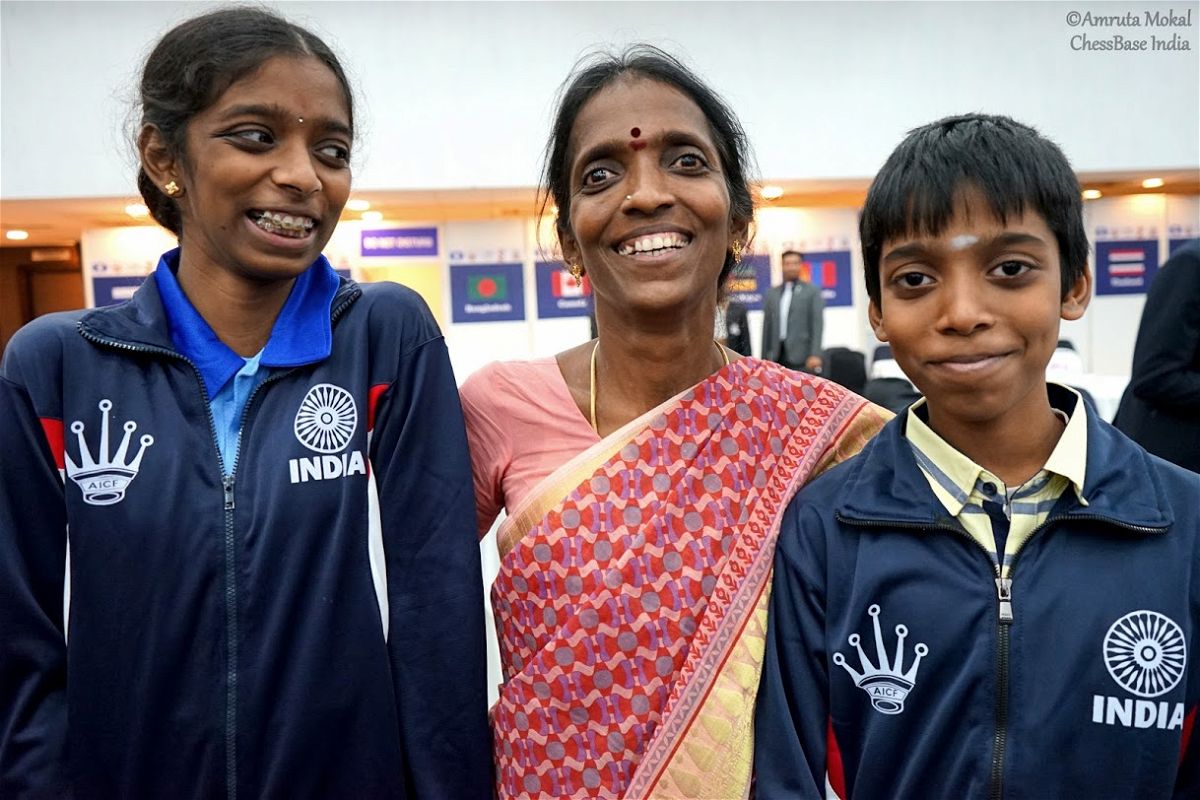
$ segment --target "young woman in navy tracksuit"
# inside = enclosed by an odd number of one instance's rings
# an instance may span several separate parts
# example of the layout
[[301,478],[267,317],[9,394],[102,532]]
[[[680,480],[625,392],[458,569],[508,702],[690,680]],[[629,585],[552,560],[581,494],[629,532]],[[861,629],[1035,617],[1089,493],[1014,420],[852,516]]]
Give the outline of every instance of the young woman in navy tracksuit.
[[0,797],[486,797],[491,786],[480,571],[472,511],[471,476],[455,383],[439,328],[418,295],[397,285],[360,286],[339,277],[321,255],[349,195],[353,121],[351,92],[338,60],[321,39],[269,12],[245,8],[219,11],[185,22],[165,35],[144,65],[139,186],[155,218],[181,240],[127,304],[39,318],[13,337],[0,372],[0,698]]

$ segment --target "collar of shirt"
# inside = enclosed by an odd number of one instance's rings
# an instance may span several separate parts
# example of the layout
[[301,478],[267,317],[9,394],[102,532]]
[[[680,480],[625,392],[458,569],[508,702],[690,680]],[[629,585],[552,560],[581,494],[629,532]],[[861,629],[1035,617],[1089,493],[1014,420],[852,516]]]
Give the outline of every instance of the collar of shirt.
[[[949,444],[930,428],[924,418],[926,401],[923,397],[911,406],[907,413],[905,432],[918,463],[929,478],[935,494],[951,516],[958,517],[973,493],[991,482],[996,498],[1001,497],[1002,481]],[[1057,408],[1069,417],[1063,432],[1041,471],[1012,493],[1015,499],[1034,493],[1043,487],[1052,474],[1062,475],[1073,488],[1081,504],[1088,505],[1083,493],[1087,454],[1086,407],[1081,397],[1068,387],[1063,387],[1074,401],[1073,408]]]
[[[339,285],[339,277],[322,255],[298,277],[274,324],[267,343],[261,352],[261,365],[268,367],[291,367],[317,362],[329,356],[332,345],[331,305]],[[162,255],[154,275],[168,321],[172,341],[180,352],[195,364],[202,376],[208,396],[212,398],[247,362],[220,339],[187,298],[176,278],[180,252],[178,248]]]

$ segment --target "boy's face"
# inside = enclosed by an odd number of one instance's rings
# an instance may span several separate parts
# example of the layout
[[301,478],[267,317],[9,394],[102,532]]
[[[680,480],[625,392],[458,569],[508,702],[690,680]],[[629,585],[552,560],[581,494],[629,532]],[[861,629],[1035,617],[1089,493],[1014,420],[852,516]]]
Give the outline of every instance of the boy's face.
[[1059,250],[1053,233],[1039,214],[1030,210],[1001,224],[977,191],[964,191],[952,217],[939,236],[908,235],[884,242],[880,260],[881,302],[869,304],[870,321],[878,339],[889,343],[900,366],[928,400],[931,425],[973,425],[1030,419],[1046,403],[1045,368],[1057,344],[1060,319],[1076,320],[1083,314],[1090,296],[1090,274],[1087,270],[1063,298],[1061,292]]

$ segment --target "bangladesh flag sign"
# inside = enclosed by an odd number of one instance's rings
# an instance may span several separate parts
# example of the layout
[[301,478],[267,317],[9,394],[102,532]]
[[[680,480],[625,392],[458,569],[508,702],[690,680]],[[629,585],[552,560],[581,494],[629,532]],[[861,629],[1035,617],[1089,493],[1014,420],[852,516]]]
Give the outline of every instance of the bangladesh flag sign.
[[506,276],[499,274],[479,274],[468,277],[467,286],[467,300],[474,302],[495,302],[504,300],[507,296],[507,285]]
[[452,310],[452,321],[457,323],[525,320],[523,273],[523,265],[519,263],[487,263],[477,264],[450,265],[450,274]]

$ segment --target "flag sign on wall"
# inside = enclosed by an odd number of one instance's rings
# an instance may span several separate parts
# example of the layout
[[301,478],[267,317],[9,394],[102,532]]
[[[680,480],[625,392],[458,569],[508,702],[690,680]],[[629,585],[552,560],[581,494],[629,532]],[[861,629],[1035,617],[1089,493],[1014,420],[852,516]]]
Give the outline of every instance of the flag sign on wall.
[[1158,239],[1096,241],[1096,295],[1145,294],[1158,267]]
[[805,251],[800,277],[807,280],[822,290],[822,296],[827,307],[852,305],[851,254],[849,250],[818,252]]
[[1200,226],[1189,225],[1170,225],[1168,228],[1168,257],[1173,256],[1178,249],[1192,242],[1200,241]]
[[537,291],[538,317],[543,318],[586,316],[591,312],[592,306],[591,285],[586,275],[582,277],[581,285],[577,285],[573,276],[557,261],[550,262],[536,262],[535,267],[535,275]]
[[765,292],[770,288],[770,260],[768,255],[749,255],[743,258],[742,262],[734,266],[728,280],[729,299],[745,306],[747,310],[763,310]]
[[438,255],[438,231],[436,227],[409,228],[404,227],[381,229],[363,229],[360,235],[360,253],[363,258],[382,257],[429,257]]
[[451,278],[452,322],[458,323],[525,320],[524,293],[522,274],[523,265],[517,263],[454,265],[450,266]]

